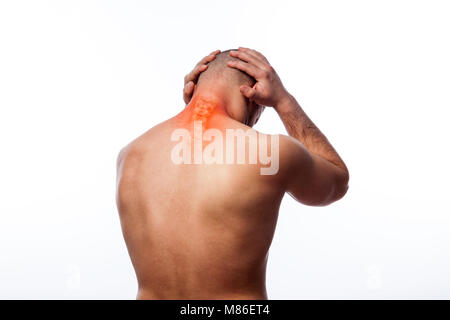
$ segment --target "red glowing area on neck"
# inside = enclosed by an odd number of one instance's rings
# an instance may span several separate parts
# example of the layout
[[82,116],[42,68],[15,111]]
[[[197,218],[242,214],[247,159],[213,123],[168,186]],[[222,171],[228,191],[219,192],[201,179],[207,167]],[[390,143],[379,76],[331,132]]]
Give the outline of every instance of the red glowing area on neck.
[[203,97],[198,96],[193,98],[189,105],[191,109],[192,113],[192,121],[200,121],[204,124],[218,108],[221,104],[220,100]]

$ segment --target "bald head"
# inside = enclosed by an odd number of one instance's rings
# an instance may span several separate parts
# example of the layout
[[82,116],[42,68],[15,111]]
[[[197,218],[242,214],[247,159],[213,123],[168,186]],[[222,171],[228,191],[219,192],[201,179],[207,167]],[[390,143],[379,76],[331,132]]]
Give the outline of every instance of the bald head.
[[199,75],[195,90],[195,95],[211,98],[218,99],[222,101],[227,113],[230,117],[247,125],[252,126],[256,123],[264,107],[256,104],[245,97],[239,90],[242,85],[253,87],[256,82],[254,78],[236,68],[232,68],[227,65],[227,61],[237,61],[240,59],[229,56],[229,52],[235,50],[226,50],[216,55],[215,59],[208,63],[208,68]]
[[254,78],[239,70],[234,68],[228,67],[227,64],[228,61],[234,61],[240,59],[229,56],[229,52],[235,50],[228,50],[218,53],[216,57],[212,62],[208,63],[208,69],[200,74],[198,81],[198,85],[206,84],[223,83],[230,87],[236,87],[238,88],[242,85],[246,85],[252,87],[256,82]]

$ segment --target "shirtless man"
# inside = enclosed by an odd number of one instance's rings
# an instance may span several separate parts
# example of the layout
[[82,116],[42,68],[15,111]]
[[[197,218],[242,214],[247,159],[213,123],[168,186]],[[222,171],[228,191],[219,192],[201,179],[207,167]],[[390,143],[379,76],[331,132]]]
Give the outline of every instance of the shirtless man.
[[[308,117],[294,98],[285,89],[276,73],[264,56],[256,51],[244,48],[231,51],[215,52],[204,58],[185,79],[185,100],[188,104],[179,114],[152,128],[123,149],[118,156],[117,201],[124,237],[138,280],[138,299],[266,299],[265,274],[268,252],[273,237],[281,200],[286,192],[303,204],[321,206],[329,204],[343,197],[347,190],[349,176],[346,166],[326,138]],[[195,153],[194,121],[201,121],[200,129],[214,128],[217,132],[225,133],[227,129],[241,129],[256,134],[252,127],[262,111],[263,106],[273,107],[281,118],[289,135],[261,135],[268,139],[277,138],[278,145],[267,146],[273,156],[278,150],[279,162],[277,170],[271,174],[261,174],[262,163],[208,163],[191,161],[180,163],[173,160],[174,150],[179,141],[174,141],[174,133],[178,128],[193,134],[187,140],[188,154]],[[245,150],[250,151],[250,144],[256,142],[250,133],[245,140]],[[209,144],[204,142],[201,151]]]

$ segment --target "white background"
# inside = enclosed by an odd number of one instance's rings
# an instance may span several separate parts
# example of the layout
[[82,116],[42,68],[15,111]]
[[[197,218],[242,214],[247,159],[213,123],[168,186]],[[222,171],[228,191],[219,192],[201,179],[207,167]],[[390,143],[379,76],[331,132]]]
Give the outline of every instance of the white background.
[[[450,224],[448,199],[449,179],[448,125],[450,101],[450,7],[448,1],[178,1],[0,1],[0,298],[77,298],[134,299],[136,292],[136,280],[122,237],[115,205],[115,159],[121,147],[157,123],[170,117],[183,108],[182,93],[183,77],[200,58],[214,50],[247,46],[263,52],[278,72],[285,85],[336,147],[350,169],[351,181],[348,195],[339,202],[324,208],[304,207],[286,196],[282,206],[268,266],[267,280],[269,297],[273,299],[332,298],[450,298]],[[285,133],[282,125],[273,110],[267,110],[256,128],[267,133]]]

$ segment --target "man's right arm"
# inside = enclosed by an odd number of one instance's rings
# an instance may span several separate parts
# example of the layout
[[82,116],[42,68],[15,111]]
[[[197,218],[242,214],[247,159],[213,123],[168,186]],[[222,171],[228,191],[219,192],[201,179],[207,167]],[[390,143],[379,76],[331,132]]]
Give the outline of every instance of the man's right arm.
[[[281,100],[274,107],[281,119],[290,137],[294,138],[296,141],[287,141],[286,144],[289,145],[286,155],[288,157],[286,178],[287,182],[287,191],[295,198],[304,204],[313,205],[326,205],[338,200],[344,196],[348,188],[349,173],[345,164],[323,133],[319,129],[311,120],[303,110],[296,100],[290,94],[286,94],[285,98]],[[304,147],[298,145],[297,141],[301,143]]]
[[265,57],[257,51],[246,48],[239,48],[239,50],[230,52],[231,56],[238,58],[243,61],[228,61],[228,66],[238,69],[254,77],[257,81],[254,87],[242,86],[240,91],[243,95],[259,104],[274,107],[283,122],[290,137],[284,137],[280,142],[280,148],[281,162],[287,166],[284,172],[286,183],[286,191],[299,201],[309,205],[326,205],[343,197],[348,188],[349,173],[344,163],[325,136],[309,118],[294,98],[287,92],[278,76]]

